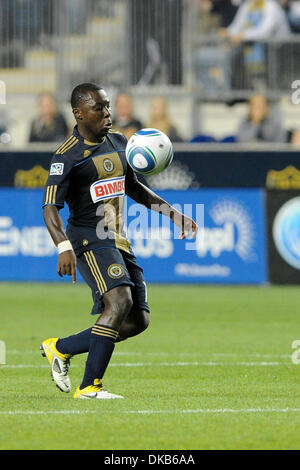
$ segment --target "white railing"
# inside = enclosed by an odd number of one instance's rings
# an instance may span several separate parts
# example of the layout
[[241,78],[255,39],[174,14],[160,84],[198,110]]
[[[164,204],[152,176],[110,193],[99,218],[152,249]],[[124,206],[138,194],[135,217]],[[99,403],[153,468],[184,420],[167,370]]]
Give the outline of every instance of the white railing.
[[299,62],[300,44],[300,35],[291,35],[285,38],[275,38],[262,42],[242,42],[237,46],[230,46],[228,42],[222,40],[216,34],[212,35],[196,35],[190,49],[189,64],[192,79],[191,87],[194,92],[203,98],[215,100],[223,100],[243,98],[248,98],[254,91],[260,91],[270,97],[276,98],[292,92],[292,83],[300,78],[300,66]]

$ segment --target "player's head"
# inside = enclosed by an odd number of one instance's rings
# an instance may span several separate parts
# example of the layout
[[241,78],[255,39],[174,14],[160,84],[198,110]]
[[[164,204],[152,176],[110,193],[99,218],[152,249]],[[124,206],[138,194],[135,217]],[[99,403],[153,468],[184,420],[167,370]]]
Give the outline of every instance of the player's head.
[[111,118],[110,101],[104,89],[96,84],[90,83],[84,83],[75,87],[71,96],[71,104],[74,116],[78,125],[82,130],[84,129],[96,137],[101,137],[107,134],[111,126]]

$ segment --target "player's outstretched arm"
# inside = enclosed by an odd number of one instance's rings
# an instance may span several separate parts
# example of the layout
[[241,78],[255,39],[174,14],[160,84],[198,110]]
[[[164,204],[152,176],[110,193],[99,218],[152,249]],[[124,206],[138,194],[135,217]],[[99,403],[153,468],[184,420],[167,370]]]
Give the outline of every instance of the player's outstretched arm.
[[149,209],[156,211],[166,216],[170,217],[173,222],[174,223],[179,226],[181,230],[180,239],[184,239],[191,233],[191,238],[195,238],[198,228],[198,227],[195,221],[189,217],[186,216],[171,206],[168,202],[161,198],[155,193],[139,181],[135,181],[126,185],[126,194],[134,200],[139,203],[144,205]]
[[63,222],[55,205],[49,205],[44,207],[43,214],[45,223],[47,227],[49,233],[54,243],[59,249],[57,272],[61,278],[65,275],[69,275],[72,276],[72,282],[76,284],[76,258],[74,252],[72,248],[70,248],[70,243],[67,238],[65,231]]

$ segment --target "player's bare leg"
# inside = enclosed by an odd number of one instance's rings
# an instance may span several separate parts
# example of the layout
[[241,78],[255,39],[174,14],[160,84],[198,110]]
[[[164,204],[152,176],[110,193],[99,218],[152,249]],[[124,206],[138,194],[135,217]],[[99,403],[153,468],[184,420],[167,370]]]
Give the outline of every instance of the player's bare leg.
[[92,329],[90,336],[89,352],[86,364],[85,372],[82,383],[77,389],[73,398],[103,398],[107,399],[114,398],[122,398],[121,396],[110,394],[104,390],[101,382],[112,355],[117,337],[122,324],[124,320],[132,308],[133,304],[130,287],[126,286],[121,286],[113,289],[106,293],[103,298],[105,308],[103,312],[99,317]]
[[119,331],[118,338],[117,336],[116,342],[123,341],[131,337],[138,335],[147,329],[148,325],[149,327],[150,317],[149,312],[145,310],[140,310],[132,309],[127,316],[123,322]]
[[[65,338],[56,339],[55,356],[64,357],[68,358],[80,354],[89,352],[91,333],[93,328],[89,328],[85,330]],[[127,316],[123,320],[117,337],[115,342],[120,342],[137,335],[143,332],[149,326],[149,312],[146,310],[141,310],[132,308]],[[62,372],[59,375],[57,370],[52,371],[52,376],[59,389],[66,392],[70,392],[70,380],[65,372],[65,368],[61,367]],[[68,380],[67,387],[61,385],[62,379],[64,383]],[[101,322],[102,315],[98,318],[97,323]],[[69,366],[69,360],[66,360],[65,363]]]
[[[132,309],[122,323],[119,333],[115,342],[119,342],[138,335],[147,329],[149,322],[149,312],[145,310]],[[67,337],[58,339],[57,348],[61,354],[67,354],[71,356],[75,356],[89,351],[90,336],[92,328],[88,328],[85,330]]]

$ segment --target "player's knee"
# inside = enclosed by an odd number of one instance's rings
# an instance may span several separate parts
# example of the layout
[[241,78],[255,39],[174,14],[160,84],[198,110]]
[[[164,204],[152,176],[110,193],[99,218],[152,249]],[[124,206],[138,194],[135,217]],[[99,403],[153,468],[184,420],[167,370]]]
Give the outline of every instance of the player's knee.
[[143,332],[144,331],[148,328],[150,321],[150,316],[148,311],[143,310],[139,313],[141,314],[138,316],[137,328],[139,333]]
[[147,311],[143,311],[142,314],[142,324],[143,330],[146,330],[148,328],[150,321],[150,313]]

